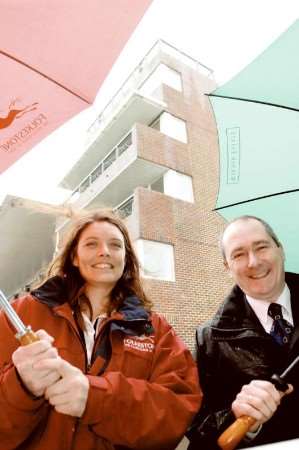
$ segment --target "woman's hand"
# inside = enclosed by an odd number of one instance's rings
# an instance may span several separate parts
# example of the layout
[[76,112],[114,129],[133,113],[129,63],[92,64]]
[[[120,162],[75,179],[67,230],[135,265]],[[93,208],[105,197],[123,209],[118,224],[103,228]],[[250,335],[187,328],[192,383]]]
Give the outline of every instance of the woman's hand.
[[72,416],[79,417],[83,415],[86,406],[89,389],[89,382],[87,377],[83,374],[81,370],[73,366],[61,358],[57,359],[42,360],[38,365],[42,370],[57,371],[60,375],[60,380],[48,387],[45,392],[45,396],[49,403],[54,406],[55,410],[60,413]]
[[43,329],[36,332],[36,333],[40,340],[25,346],[21,346],[13,353],[12,358],[14,364],[22,381],[28,390],[35,396],[40,396],[44,394],[46,388],[53,384],[60,378],[60,374],[56,370],[48,369],[41,370],[36,367],[36,364],[45,359],[52,359],[53,360],[58,358],[58,353],[56,348],[52,346],[54,338],[46,333]]

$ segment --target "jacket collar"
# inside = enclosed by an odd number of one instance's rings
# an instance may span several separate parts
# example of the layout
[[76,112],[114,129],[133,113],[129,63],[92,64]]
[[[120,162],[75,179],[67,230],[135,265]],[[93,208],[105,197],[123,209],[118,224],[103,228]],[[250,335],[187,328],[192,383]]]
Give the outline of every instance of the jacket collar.
[[[151,334],[153,330],[150,321],[150,314],[144,307],[140,300],[137,296],[132,295],[127,297],[124,301],[119,310],[112,314],[108,321],[113,322],[111,325],[111,330],[120,330],[128,334]],[[54,276],[46,281],[43,285],[31,292],[32,295],[40,302],[55,310],[55,313],[66,318],[66,319],[75,324],[72,311],[69,305],[66,301],[66,286],[63,278],[59,276]]]
[[294,331],[291,338],[290,345],[291,348],[294,348],[294,345],[299,348],[298,344],[299,340],[299,275],[294,273],[286,273],[286,282],[290,290],[291,294],[291,303],[292,311],[294,326]]
[[253,310],[247,301],[244,292],[238,287],[240,286],[235,285],[232,290],[218,310],[211,323],[212,328],[213,327],[225,329],[235,329],[246,328],[255,329],[261,325],[258,319]]
[[[250,330],[256,334],[263,335],[265,336],[265,331],[256,315],[246,299],[244,292],[236,284],[232,290],[218,310],[211,322],[211,326],[214,330],[214,334],[218,334],[216,330],[227,332],[234,330],[240,332],[245,329]],[[299,327],[295,325],[299,325],[299,275],[297,274],[287,272],[285,278],[291,294],[291,299],[292,311],[295,327],[295,331],[292,337],[292,342],[299,340]]]
[[118,330],[123,332],[129,335],[143,335],[141,334],[149,335],[153,333],[153,328],[151,324],[150,317],[150,313],[146,311],[139,298],[135,296],[128,296],[124,301],[117,313],[111,315],[111,320],[112,322],[111,327],[111,331]]
[[39,302],[45,304],[51,308],[61,305],[65,303],[66,295],[66,286],[65,281],[62,277],[58,276],[54,276],[45,281],[41,286],[30,292],[34,297],[38,299]]

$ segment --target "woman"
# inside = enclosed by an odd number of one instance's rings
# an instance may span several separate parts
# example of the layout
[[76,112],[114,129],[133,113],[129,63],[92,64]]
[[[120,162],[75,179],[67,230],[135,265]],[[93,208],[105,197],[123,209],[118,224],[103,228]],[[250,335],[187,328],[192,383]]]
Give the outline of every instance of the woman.
[[24,347],[18,346],[13,330],[4,315],[0,315],[0,360],[1,364],[0,395],[0,448],[4,450],[18,449],[43,450],[91,450],[135,448],[140,449],[174,449],[181,438],[199,406],[201,398],[195,365],[190,354],[165,319],[151,311],[151,304],[142,290],[137,259],[124,224],[110,212],[97,210],[85,213],[73,220],[65,244],[49,268],[47,281],[29,295],[14,301],[14,307],[24,322],[36,330],[40,340]]

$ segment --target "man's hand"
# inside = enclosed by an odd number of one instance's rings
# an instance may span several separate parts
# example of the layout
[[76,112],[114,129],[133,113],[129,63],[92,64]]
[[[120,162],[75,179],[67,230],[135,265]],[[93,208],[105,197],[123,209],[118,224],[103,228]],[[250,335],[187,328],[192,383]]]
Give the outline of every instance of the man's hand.
[[254,433],[258,428],[259,426],[267,421],[272,417],[280,403],[281,399],[285,394],[289,394],[293,391],[293,387],[289,384],[289,389],[284,393],[277,390],[271,382],[260,380],[253,380],[248,385],[244,385],[232,405],[232,409],[234,414],[237,418],[244,415],[247,415],[256,419],[256,422],[249,431]]
[[51,372],[59,372],[61,379],[54,384],[48,387],[45,392],[45,396],[49,403],[54,406],[56,411],[65,414],[72,416],[79,417],[83,416],[87,401],[89,389],[89,382],[87,377],[83,374],[81,370],[73,366],[61,358],[57,359],[52,359],[40,361],[38,367],[43,370],[47,370]]
[[25,346],[21,346],[13,353],[12,358],[14,364],[22,381],[28,390],[34,395],[38,397],[44,394],[46,388],[57,381],[60,377],[59,373],[55,370],[49,369],[41,370],[36,368],[36,364],[45,359],[49,360],[58,358],[58,353],[56,348],[52,346],[54,339],[43,330],[36,331],[36,333],[40,340]]

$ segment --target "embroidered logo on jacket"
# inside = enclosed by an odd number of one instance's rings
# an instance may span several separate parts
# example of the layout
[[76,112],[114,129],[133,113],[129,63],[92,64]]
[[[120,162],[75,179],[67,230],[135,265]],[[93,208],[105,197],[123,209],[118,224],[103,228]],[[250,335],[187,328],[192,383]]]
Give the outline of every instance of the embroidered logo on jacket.
[[129,337],[124,339],[124,345],[125,347],[144,352],[153,352],[155,346],[154,345],[154,336],[148,336],[143,335],[139,336],[135,336]]

